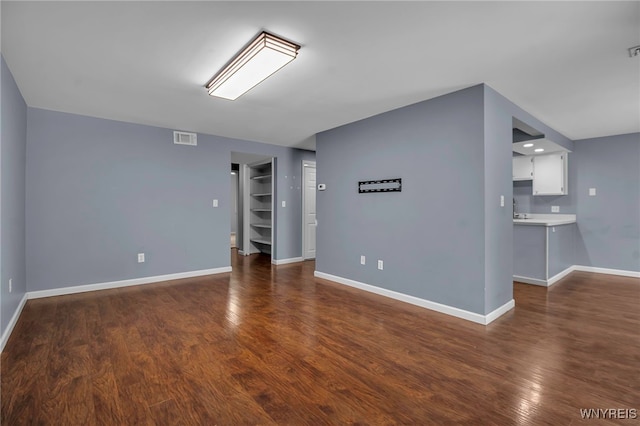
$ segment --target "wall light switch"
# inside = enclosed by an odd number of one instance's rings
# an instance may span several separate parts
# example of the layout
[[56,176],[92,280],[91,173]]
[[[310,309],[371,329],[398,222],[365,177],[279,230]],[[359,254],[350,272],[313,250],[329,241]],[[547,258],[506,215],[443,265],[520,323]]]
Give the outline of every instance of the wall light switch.
[[143,253],[138,253],[137,256],[138,263],[144,263],[145,261],[145,254]]
[[281,204],[283,208],[286,207],[286,201],[283,200]]
[[366,258],[363,254],[361,257],[360,255],[360,263],[361,265],[365,265],[366,263]]
[[383,262],[382,260],[378,260],[378,264],[377,266],[379,270],[383,270]]
[[500,198],[500,206],[503,207],[504,207],[505,203],[504,205],[505,202],[504,195],[501,195]]
[[213,207],[218,207],[218,201],[219,200],[215,199],[213,201]]
[[9,281],[9,293],[13,292],[12,291],[12,278],[10,278]]
[[559,206],[551,206],[551,212],[556,213],[560,212],[559,211]]
[[596,196],[596,188],[589,188],[589,196]]

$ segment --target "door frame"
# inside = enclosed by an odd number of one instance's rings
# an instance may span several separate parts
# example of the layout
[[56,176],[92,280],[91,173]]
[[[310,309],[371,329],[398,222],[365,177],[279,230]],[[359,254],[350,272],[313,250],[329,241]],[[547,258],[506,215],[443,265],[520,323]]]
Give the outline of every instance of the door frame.
[[[306,186],[305,172],[304,171],[306,166],[311,166],[317,170],[316,161],[302,160],[301,170],[302,192],[302,207],[301,211],[302,233],[302,239],[301,256],[304,260],[311,259],[316,259],[314,258],[308,258],[305,256],[306,238],[305,219],[306,214],[305,210],[306,202],[305,190]],[[317,204],[316,206],[316,212],[317,210]]]

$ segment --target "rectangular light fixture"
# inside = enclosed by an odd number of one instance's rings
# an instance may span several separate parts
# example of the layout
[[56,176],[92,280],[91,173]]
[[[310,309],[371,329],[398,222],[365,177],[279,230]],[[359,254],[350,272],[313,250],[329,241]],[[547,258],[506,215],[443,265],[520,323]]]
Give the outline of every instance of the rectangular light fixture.
[[265,32],[263,32],[240,52],[220,71],[206,85],[209,95],[232,100],[236,99],[296,58],[300,46]]

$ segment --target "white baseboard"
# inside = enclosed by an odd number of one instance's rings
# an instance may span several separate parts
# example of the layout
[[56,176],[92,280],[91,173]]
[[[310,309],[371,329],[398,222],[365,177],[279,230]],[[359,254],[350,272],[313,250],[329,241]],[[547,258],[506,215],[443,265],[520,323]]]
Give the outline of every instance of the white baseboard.
[[575,266],[571,266],[552,277],[547,280],[514,275],[513,280],[518,282],[535,285],[547,287],[551,286],[561,279],[568,275],[575,270]]
[[552,277],[547,280],[547,286],[551,286],[557,282],[558,281],[565,277],[575,270],[575,265],[573,265],[568,268]]
[[613,275],[623,276],[627,277],[640,278],[640,271],[630,271],[613,269],[605,268],[594,267],[588,266],[574,265],[573,267],[575,271],[588,272]]
[[272,260],[272,264],[277,265],[281,265],[295,263],[302,262],[305,260],[301,257],[295,257],[297,258],[279,259],[274,259]]
[[512,299],[496,309],[485,316],[485,325],[489,324],[515,307],[515,301],[516,300]]
[[397,292],[341,277],[317,271],[314,271],[314,276],[320,278],[335,282],[387,297],[449,315],[477,323],[486,325],[514,307],[515,303],[513,299],[487,315],[483,315],[446,305]]
[[548,287],[551,286],[574,271],[589,272],[594,273],[614,275],[627,277],[640,278],[640,272],[611,269],[577,265],[572,265],[572,266],[557,274],[547,280],[526,277],[514,275],[512,280],[524,283]]
[[55,296],[102,290],[131,286],[155,283],[164,281],[195,277],[222,273],[231,272],[232,267],[224,267],[202,270],[147,277],[117,281],[75,286],[37,291],[27,292],[27,298],[32,299]]
[[542,279],[539,279],[513,275],[513,281],[529,284],[547,287],[547,281]]
[[0,343],[0,352],[2,352],[13,330],[24,307],[28,298],[26,292],[22,298],[16,310],[10,320],[1,338]]

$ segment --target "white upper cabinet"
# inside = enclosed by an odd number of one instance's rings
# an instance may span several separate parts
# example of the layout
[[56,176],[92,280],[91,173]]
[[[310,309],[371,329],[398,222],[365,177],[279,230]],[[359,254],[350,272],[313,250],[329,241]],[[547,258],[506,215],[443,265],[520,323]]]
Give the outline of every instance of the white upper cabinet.
[[533,196],[552,195],[564,195],[568,194],[567,176],[568,166],[568,152],[561,152],[543,155],[538,155],[533,157]]
[[513,181],[532,180],[533,178],[533,174],[534,170],[533,165],[533,156],[526,156],[517,156],[513,157]]

